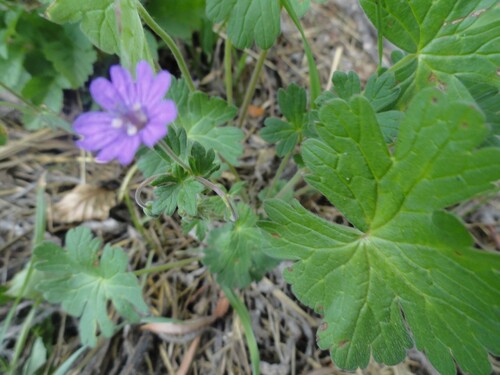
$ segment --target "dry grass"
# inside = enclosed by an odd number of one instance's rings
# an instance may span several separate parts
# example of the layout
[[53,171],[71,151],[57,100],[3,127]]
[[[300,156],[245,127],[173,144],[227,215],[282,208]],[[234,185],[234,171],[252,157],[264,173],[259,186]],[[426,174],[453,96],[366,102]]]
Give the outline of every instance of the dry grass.
[[[241,325],[235,313],[230,310],[209,320],[195,320],[212,316],[221,300],[220,291],[214,279],[200,263],[194,262],[165,272],[141,277],[144,293],[152,314],[192,322],[191,329],[185,332],[153,333],[135,326],[127,326],[111,339],[100,341],[97,347],[85,353],[71,374],[208,374],[250,374],[249,359]],[[70,191],[84,182],[104,197],[115,197],[126,172],[117,165],[97,165],[75,148],[70,135],[49,130],[28,133],[16,124],[15,116],[3,115],[10,125],[10,143],[0,149],[0,275],[3,286],[23,268],[30,256],[34,221],[35,187],[45,172],[49,205],[49,220],[46,238],[59,243],[67,230],[75,225],[70,218],[62,221],[61,206]],[[342,374],[332,363],[328,353],[317,349],[315,331],[320,323],[318,317],[295,300],[281,274],[283,264],[261,281],[253,284],[241,294],[249,308],[261,355],[263,375],[294,374],[320,375]],[[274,150],[257,135],[265,117],[277,115],[276,90],[293,82],[308,86],[307,65],[300,38],[289,18],[283,18],[283,34],[268,56],[248,121],[245,125],[246,151],[238,171],[248,183],[253,197],[271,180],[279,162],[274,156]],[[317,60],[324,88],[334,70],[355,70],[365,81],[376,68],[376,44],[375,35],[357,6],[338,0],[321,6],[316,4],[303,22]],[[199,244],[192,238],[183,234],[176,217],[147,222],[142,233],[133,227],[125,202],[116,202],[107,214],[90,215],[85,223],[106,241],[119,245],[128,250],[131,269],[138,269],[150,264],[162,264],[179,261],[199,254]],[[34,330],[52,342],[52,350],[44,374],[49,374],[79,347],[76,322],[56,307],[41,304]],[[487,207],[474,202],[458,206],[455,212],[467,218],[480,246],[499,248],[499,200],[492,200]],[[390,367],[371,363],[365,371],[358,370],[356,374],[403,375],[413,373],[432,373],[432,368],[419,353],[411,352],[408,359],[400,365]],[[343,220],[340,214],[316,195],[304,195],[302,204],[330,220]],[[222,61],[217,60],[209,76],[199,79],[203,90],[222,96]],[[14,322],[8,333],[9,340],[4,356],[9,357],[31,302],[26,300],[19,305]],[[235,93],[241,95],[257,54],[249,50],[248,66]],[[131,175],[130,196],[141,181],[140,174]],[[103,208],[95,196],[92,202],[86,201],[86,210]],[[0,320],[7,315],[10,304],[0,305]],[[23,353],[25,359],[29,355],[33,340],[31,336]],[[291,165],[283,176],[290,176],[294,171]],[[143,216],[134,206],[135,215]]]

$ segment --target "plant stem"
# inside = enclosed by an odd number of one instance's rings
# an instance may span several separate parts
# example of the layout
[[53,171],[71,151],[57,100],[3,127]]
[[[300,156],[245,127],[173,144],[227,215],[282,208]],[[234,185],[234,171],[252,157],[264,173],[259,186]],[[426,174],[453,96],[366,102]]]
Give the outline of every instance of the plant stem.
[[383,52],[383,29],[382,10],[380,1],[377,1],[377,34],[378,56],[379,58],[378,67],[379,74],[382,68]]
[[298,169],[296,173],[294,175],[286,184],[276,195],[275,198],[278,199],[284,196],[288,191],[293,189],[294,187],[302,177],[302,170]]
[[163,151],[174,161],[184,169],[190,173],[192,175],[192,171],[190,167],[181,159],[176,155],[174,151],[170,148],[166,142],[162,140],[158,144]]
[[132,272],[137,276],[139,276],[144,274],[157,273],[165,271],[176,268],[179,268],[184,266],[201,260],[201,257],[194,257],[174,262],[168,263],[158,266],[146,268],[134,271]]
[[244,303],[240,299],[234,291],[234,290],[223,285],[220,286],[231,305],[238,315],[242,324],[244,330],[248,348],[250,353],[251,364],[252,370],[253,375],[260,375],[260,356],[258,348],[256,339],[252,328],[250,316],[249,312]]
[[318,69],[316,65],[312,51],[306,37],[304,30],[296,13],[295,10],[291,4],[290,0],[281,0],[284,7],[300,33],[302,38],[306,55],[308,62],[310,84],[311,102],[311,106],[314,107],[315,106],[314,102],[316,98],[320,95],[321,91],[321,83]]
[[140,221],[138,217],[128,193],[126,193],[123,197],[129,213],[133,225],[143,238],[150,247],[150,248],[154,250],[157,255],[161,255],[161,250],[148,235],[146,230]]
[[290,159],[292,155],[293,151],[291,151],[283,158],[273,179],[270,185],[266,194],[266,198],[270,198],[273,190],[279,179]]
[[230,197],[221,189],[216,185],[210,181],[200,176],[195,176],[196,180],[202,184],[216,193],[222,200],[231,213],[231,219],[234,223],[238,220],[239,216],[235,206]]
[[195,86],[192,78],[190,74],[186,63],[180,51],[174,41],[156,22],[151,16],[140,2],[141,1],[136,1],[137,7],[140,16],[144,21],[166,44],[174,56],[175,59],[183,76],[186,80],[188,87],[190,91],[195,91]]
[[238,128],[242,128],[248,111],[248,108],[253,97],[256,87],[257,82],[260,76],[267,54],[269,50],[262,50],[253,72],[247,89],[245,95],[241,109],[240,116],[238,122]]
[[178,157],[168,145],[164,141],[160,141],[159,144],[162,150],[173,160],[183,168],[199,182],[207,188],[213,191],[220,197],[231,212],[231,221],[238,221],[238,214],[233,202],[229,196],[216,185],[208,180],[201,176],[196,176],[188,165]]
[[226,39],[225,43],[224,64],[225,84],[227,101],[229,105],[233,105],[233,88],[232,65],[232,44],[230,40]]

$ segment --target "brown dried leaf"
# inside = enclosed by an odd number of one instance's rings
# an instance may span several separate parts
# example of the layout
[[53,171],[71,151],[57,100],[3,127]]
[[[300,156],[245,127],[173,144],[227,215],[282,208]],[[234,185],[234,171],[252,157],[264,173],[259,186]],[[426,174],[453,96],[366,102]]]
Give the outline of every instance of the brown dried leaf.
[[216,320],[224,316],[227,312],[229,308],[229,302],[225,296],[221,296],[213,313],[209,316],[178,322],[167,322],[149,323],[142,326],[141,329],[153,332],[157,334],[178,335],[185,335],[200,331],[210,325]]
[[79,185],[65,194],[63,198],[56,204],[52,207],[52,216],[54,221],[60,223],[69,223],[86,221],[91,220],[104,220],[108,218],[110,209],[116,205],[116,196],[115,192],[93,185],[86,184]]
[[256,118],[264,116],[265,112],[265,110],[263,107],[257,106],[250,104],[248,110],[249,117]]

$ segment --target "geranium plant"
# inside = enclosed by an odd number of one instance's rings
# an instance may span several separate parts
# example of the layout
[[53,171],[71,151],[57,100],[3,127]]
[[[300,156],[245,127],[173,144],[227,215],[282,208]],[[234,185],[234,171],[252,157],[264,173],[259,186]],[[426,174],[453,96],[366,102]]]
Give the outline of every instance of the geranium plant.
[[[23,94],[30,106],[46,105],[51,115],[60,110],[60,90],[79,87],[89,78],[88,92],[100,109],[79,113],[72,125],[77,147],[90,152],[100,164],[116,160],[126,168],[138,168],[144,177],[135,194],[136,203],[151,220],[176,214],[186,233],[196,238],[203,250],[200,266],[209,269],[243,322],[254,375],[260,373],[258,348],[247,309],[235,291],[256,282],[283,260],[294,262],[284,273],[296,298],[322,317],[317,334],[319,347],[328,350],[335,366],[348,370],[367,367],[370,359],[389,365],[399,364],[413,347],[422,352],[439,373],[490,374],[488,355],[500,355],[500,259],[498,253],[474,248],[474,241],[463,222],[447,208],[496,189],[500,178],[499,119],[500,5],[494,0],[377,1],[360,0],[360,4],[378,32],[380,65],[364,86],[356,72],[335,72],[330,90],[324,89],[300,19],[310,6],[310,0],[206,0],[187,9],[168,1],[162,4],[132,0],[45,0],[40,14],[26,14],[9,1],[0,11],[5,20],[0,26],[8,32],[13,17],[37,19],[29,25],[63,33],[63,39],[32,39],[42,46],[52,87],[39,96],[33,93],[36,77],[28,68],[19,40],[32,37],[21,33],[0,50],[0,70],[15,63],[21,73],[2,83],[3,88]],[[102,244],[89,230],[80,227],[68,231],[64,247],[40,240],[36,245],[25,285],[36,271],[38,298],[59,304],[65,312],[78,318],[82,346],[93,347],[100,338],[113,336],[124,324],[139,324],[152,318],[123,249]],[[274,146],[281,163],[266,189],[255,197],[238,175],[238,164],[244,152],[246,115],[268,50],[277,42],[282,14],[289,15],[302,36],[309,67],[309,87],[293,84],[278,90],[277,101],[283,118],[270,117],[263,121],[260,137]],[[208,48],[215,31],[227,37],[225,41],[225,99],[200,91],[190,72],[192,68],[169,33],[178,33],[187,44],[192,30],[206,37],[204,46]],[[306,183],[342,213],[349,225],[336,224],[309,211],[292,197],[303,175]],[[232,51],[252,47],[261,53],[237,108],[232,85]],[[108,77],[90,77],[96,56],[91,44],[102,53],[117,54],[120,64],[111,66]],[[161,28],[170,6],[197,17],[193,25]],[[155,46],[159,41],[169,49],[177,66],[160,66]],[[397,46],[391,65],[382,66],[384,39]],[[296,175],[285,182],[281,175],[286,165],[296,164]],[[233,184],[223,183],[222,174],[232,174]],[[166,70],[178,69],[181,75],[174,77]],[[159,22],[147,10],[158,10]],[[58,48],[67,37],[73,44]],[[146,201],[145,190],[154,192]],[[150,272],[161,272],[160,264]]]

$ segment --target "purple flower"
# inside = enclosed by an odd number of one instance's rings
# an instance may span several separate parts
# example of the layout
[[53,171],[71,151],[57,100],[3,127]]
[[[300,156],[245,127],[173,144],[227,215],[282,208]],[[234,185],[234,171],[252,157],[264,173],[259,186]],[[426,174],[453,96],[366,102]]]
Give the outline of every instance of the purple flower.
[[172,100],[163,100],[168,90],[171,82],[171,75],[166,71],[162,71],[155,75],[149,64],[145,60],[137,64],[135,82],[127,70],[118,65],[112,66],[110,70],[111,81],[104,78],[97,78],[90,84],[90,93],[94,99],[105,111],[83,113],[77,118],[73,126],[74,130],[84,138],[76,143],[81,148],[88,151],[98,152],[96,158],[97,162],[109,162],[116,158],[123,166],[130,163],[141,144],[152,147],[167,134],[168,124],[174,121],[177,116],[177,110],[175,104]]

